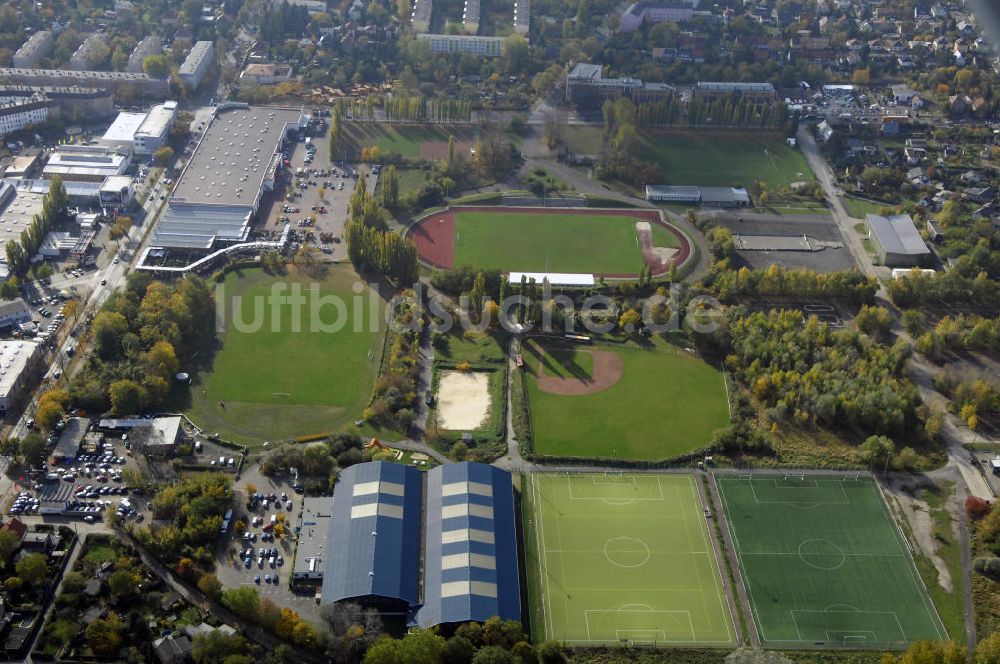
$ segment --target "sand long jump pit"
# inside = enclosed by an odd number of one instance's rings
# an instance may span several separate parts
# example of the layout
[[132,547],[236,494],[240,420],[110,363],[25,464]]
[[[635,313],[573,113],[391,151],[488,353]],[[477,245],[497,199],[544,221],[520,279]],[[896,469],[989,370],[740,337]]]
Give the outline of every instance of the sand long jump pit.
[[486,423],[490,411],[489,372],[465,372],[449,370],[441,372],[437,393],[437,415],[439,426],[447,430],[472,431],[478,429]]

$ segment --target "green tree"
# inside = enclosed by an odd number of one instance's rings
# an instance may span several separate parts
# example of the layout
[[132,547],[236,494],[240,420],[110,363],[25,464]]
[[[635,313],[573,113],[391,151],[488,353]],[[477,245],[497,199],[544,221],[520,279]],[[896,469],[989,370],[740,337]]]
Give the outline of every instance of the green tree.
[[498,646],[490,645],[481,648],[477,651],[472,660],[472,664],[515,664],[515,658],[510,652]]
[[979,640],[974,651],[973,664],[1000,664],[1000,632],[994,632],[985,638]]
[[859,459],[868,466],[874,468],[882,467],[888,463],[892,456],[895,450],[895,445],[891,439],[882,435],[874,435],[867,438],[858,448]]
[[221,603],[238,615],[246,619],[255,620],[257,617],[261,599],[257,590],[252,587],[245,586],[236,588],[223,590]]
[[166,167],[171,162],[174,156],[174,152],[172,148],[168,146],[165,146],[158,149],[154,154],[154,158],[158,165]]
[[44,462],[47,452],[47,446],[45,441],[38,433],[32,432],[19,442],[19,452],[25,463],[30,466],[39,466]]
[[561,645],[558,641],[551,640],[544,642],[537,647],[537,652],[539,660],[542,664],[563,664],[567,661]]
[[123,379],[111,383],[109,387],[108,393],[112,406],[111,413],[116,416],[120,416],[139,413],[143,399],[143,391],[141,386],[135,382],[129,379]]
[[213,631],[198,636],[194,639],[191,656],[196,664],[213,664],[217,663],[230,664],[230,656],[245,656],[248,651],[247,641],[239,634],[227,635],[218,631]]
[[213,574],[206,573],[202,575],[197,584],[198,589],[209,598],[216,601],[220,599],[222,595],[223,586],[217,577]]
[[447,640],[442,651],[441,664],[470,664],[475,652],[474,646],[466,639],[460,636],[455,635]]
[[112,54],[111,61],[111,67],[113,71],[123,71],[128,62],[128,56],[120,45],[118,45]]
[[108,586],[113,596],[120,597],[131,595],[135,592],[137,587],[136,580],[131,572],[127,570],[119,570],[112,573],[108,578]]
[[0,567],[5,567],[13,558],[14,554],[20,546],[20,539],[13,531],[4,529],[0,531]]
[[87,644],[94,653],[100,657],[109,657],[117,654],[122,644],[122,635],[123,625],[115,613],[111,613],[104,619],[96,619],[88,626],[86,632]]
[[24,557],[16,563],[15,568],[18,576],[26,583],[30,585],[39,585],[45,580],[48,574],[47,563],[47,559],[45,555],[37,553],[31,553]]
[[112,311],[101,311],[94,318],[91,328],[97,352],[100,357],[105,360],[113,360],[120,356],[122,349],[122,341],[129,328],[127,319],[120,313]]
[[389,165],[385,170],[382,176],[381,181],[383,200],[383,206],[390,210],[397,210],[399,203],[399,183],[396,165]]

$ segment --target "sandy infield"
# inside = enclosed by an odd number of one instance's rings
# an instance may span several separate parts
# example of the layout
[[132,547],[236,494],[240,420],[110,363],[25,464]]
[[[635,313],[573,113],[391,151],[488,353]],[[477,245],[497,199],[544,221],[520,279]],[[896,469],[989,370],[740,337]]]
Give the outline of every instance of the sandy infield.
[[472,431],[478,429],[486,420],[489,414],[490,400],[488,381],[489,377],[488,373],[482,372],[463,373],[458,371],[443,371],[440,376],[437,399],[438,399],[437,414],[439,426],[444,429],[451,430]]
[[545,392],[562,395],[579,395],[596,393],[605,390],[617,383],[623,374],[623,363],[621,358],[616,352],[596,350],[580,350],[576,352],[589,352],[593,357],[594,364],[592,377],[585,379],[547,375],[544,370],[544,365],[539,364],[539,375],[537,379],[539,389]]

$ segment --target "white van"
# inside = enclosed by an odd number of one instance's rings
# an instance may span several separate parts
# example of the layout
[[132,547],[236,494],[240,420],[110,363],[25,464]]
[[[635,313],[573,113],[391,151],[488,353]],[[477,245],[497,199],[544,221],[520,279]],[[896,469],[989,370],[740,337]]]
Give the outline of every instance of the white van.
[[202,442],[200,441],[195,441],[194,448],[195,452],[200,453],[202,450]]
[[276,515],[274,514],[272,514],[270,518],[270,523],[273,525],[275,525],[277,521],[276,519]]

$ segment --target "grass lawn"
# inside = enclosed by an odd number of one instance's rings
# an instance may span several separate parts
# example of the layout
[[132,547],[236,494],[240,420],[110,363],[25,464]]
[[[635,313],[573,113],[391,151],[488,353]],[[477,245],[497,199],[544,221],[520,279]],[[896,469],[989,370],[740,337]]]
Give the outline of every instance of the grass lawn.
[[[722,372],[697,357],[658,339],[645,348],[631,343],[595,345],[594,350],[618,354],[624,371],[618,382],[603,390],[589,394],[565,395],[542,391],[537,383],[542,360],[536,344],[525,345],[523,353],[535,452],[545,455],[657,460],[676,457],[709,444],[714,431],[729,423],[728,403]],[[548,356],[545,374],[552,375],[552,356]],[[566,366],[566,372],[572,372],[574,367]]]
[[[429,142],[447,142],[450,136],[454,136],[456,142],[473,140],[475,127],[468,125],[440,125],[434,124],[392,125],[383,123],[345,122],[343,126],[344,147],[352,154],[359,154],[362,148],[376,145],[383,154],[396,153],[407,159],[421,159],[421,144]],[[405,190],[401,185],[401,192]]]
[[658,224],[654,224],[650,227],[654,246],[672,248],[680,248],[680,242],[678,238],[672,233]]
[[452,332],[445,334],[446,342],[435,342],[435,360],[456,364],[462,362],[468,362],[474,366],[482,363],[497,364],[502,363],[505,357],[505,349],[502,344],[506,340],[501,340],[495,333],[485,332],[472,332],[462,333],[460,326],[455,325]]
[[430,170],[411,168],[401,168],[397,170],[399,183],[399,189],[400,195],[404,194],[409,191],[418,191],[428,182],[431,174]]
[[571,378],[575,377],[588,378],[593,377],[594,359],[593,354],[572,348],[561,348],[551,347],[541,360],[544,364],[546,375],[551,375],[563,378]]
[[742,575],[763,645],[770,648],[835,647],[845,646],[875,650],[901,648],[914,641],[949,638],[924,591],[906,545],[873,480],[807,476],[761,475],[750,478],[727,476],[717,477]]
[[90,547],[84,557],[88,561],[98,565],[108,561],[113,561],[116,557],[116,550],[111,546],[95,545]]
[[[222,437],[249,444],[307,434],[338,431],[360,416],[369,399],[382,348],[383,320],[372,325],[371,316],[380,318],[385,303],[365,285],[361,295],[356,296],[351,287],[363,283],[348,265],[333,266],[325,275],[315,277],[292,271],[287,275],[275,276],[258,269],[231,272],[224,281],[228,321],[211,368],[198,376],[188,395],[187,415],[206,431],[218,431]],[[284,285],[286,294],[298,285],[305,300],[300,315],[293,318],[293,307],[287,304],[276,308],[270,296],[274,285]],[[241,296],[242,322],[261,321],[256,331],[240,331],[233,321],[233,296]],[[342,312],[334,305],[314,306],[322,298],[340,297],[344,304]],[[342,323],[340,330],[322,331],[316,325]]]
[[708,534],[702,503],[693,475],[590,474],[564,475],[538,473],[530,475],[531,530],[534,538],[526,541],[529,576],[538,575],[529,585],[529,598],[540,600],[541,610],[532,606],[536,641],[540,636],[573,645],[587,646],[635,644],[670,647],[680,645],[732,646],[737,639],[723,589],[718,562]]
[[[813,181],[815,178],[799,150],[788,146],[783,135],[776,132],[754,132],[652,130],[639,132],[639,158],[656,163],[663,171],[666,185],[749,186],[756,180],[764,180],[772,190],[787,187],[795,181]],[[596,155],[601,150],[603,131],[601,127],[583,126],[568,126],[565,131],[566,141],[573,153]]]
[[865,219],[867,214],[878,214],[881,209],[885,207],[895,207],[887,204],[875,203],[869,201],[848,196],[844,196],[843,199],[844,204],[850,216],[859,219]]
[[537,271],[580,273],[638,273],[644,262],[635,231],[635,218],[625,215],[552,215],[496,212],[484,213],[463,212],[456,215],[455,265],[471,265],[484,269],[499,269],[513,271]]
[[778,133],[757,132],[749,133],[697,131],[684,132],[668,131],[653,131],[640,134],[640,156],[659,165],[665,176],[665,184],[681,185],[732,186],[748,187],[756,180],[766,181],[771,190],[787,187],[795,181],[811,181],[815,179],[800,150],[788,146],[783,135]]

